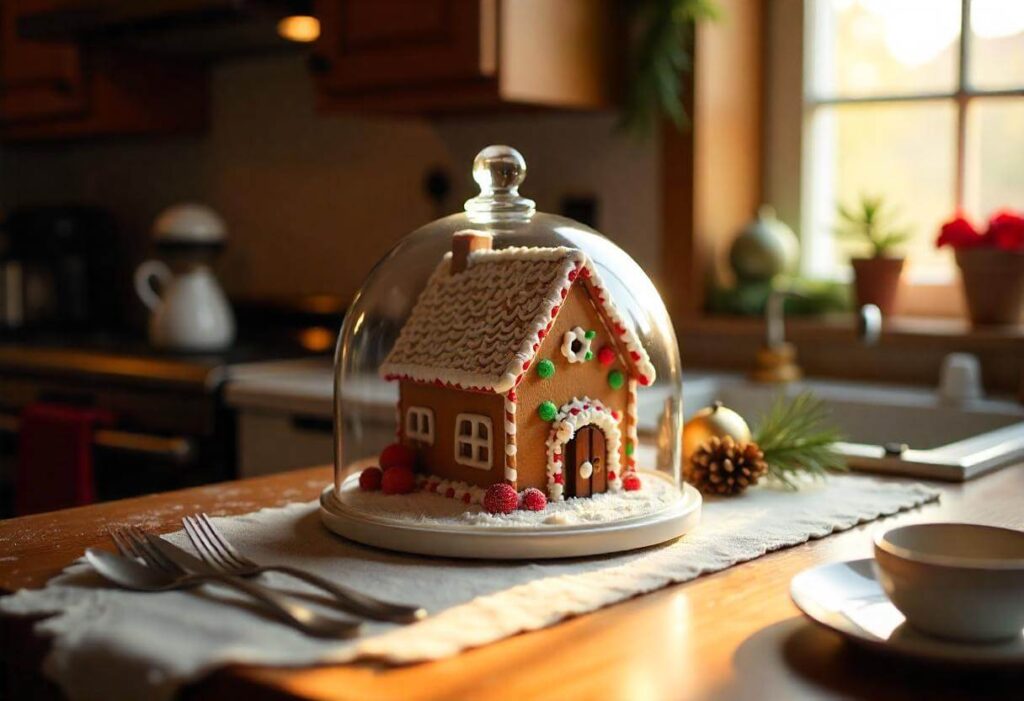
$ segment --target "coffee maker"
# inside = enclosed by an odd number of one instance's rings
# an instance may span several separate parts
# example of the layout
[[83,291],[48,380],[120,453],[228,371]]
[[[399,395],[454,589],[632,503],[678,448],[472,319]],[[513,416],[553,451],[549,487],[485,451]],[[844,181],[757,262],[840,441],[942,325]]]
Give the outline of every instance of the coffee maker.
[[12,210],[0,226],[0,329],[10,332],[33,331],[100,331],[112,329],[122,319],[117,280],[121,270],[120,249],[115,222],[111,213],[99,208],[79,205],[22,207]]

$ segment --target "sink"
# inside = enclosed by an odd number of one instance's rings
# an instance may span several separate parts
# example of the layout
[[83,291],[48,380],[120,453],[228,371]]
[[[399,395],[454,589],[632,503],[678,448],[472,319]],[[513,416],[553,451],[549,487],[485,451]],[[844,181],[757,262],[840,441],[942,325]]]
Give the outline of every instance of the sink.
[[[852,382],[808,380],[782,386],[753,383],[738,375],[707,373],[684,374],[683,397],[685,418],[717,399],[744,416],[753,426],[782,392],[791,397],[807,389],[823,401],[846,438],[839,446],[852,468],[884,473],[910,475],[953,481],[964,481],[989,471],[1024,461],[1024,407],[1013,401],[992,399],[953,403],[941,400],[933,389]],[[656,429],[663,398],[639,395],[639,428],[649,430]]]

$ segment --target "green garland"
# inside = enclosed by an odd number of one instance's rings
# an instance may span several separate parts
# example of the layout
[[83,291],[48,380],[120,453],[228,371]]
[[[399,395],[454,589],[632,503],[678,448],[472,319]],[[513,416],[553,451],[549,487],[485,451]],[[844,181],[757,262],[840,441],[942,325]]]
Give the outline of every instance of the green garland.
[[693,27],[696,21],[717,19],[720,14],[715,0],[630,0],[628,7],[633,38],[630,54],[628,82],[620,128],[641,135],[649,135],[660,116],[666,117],[680,130],[688,124],[682,97],[682,75],[692,70]]
[[835,444],[844,439],[837,427],[830,423],[829,413],[822,401],[806,390],[789,402],[784,396],[780,396],[766,415],[762,417],[753,435],[753,439],[763,453],[767,464],[769,477],[794,490],[800,487],[794,477],[800,474],[808,474],[816,478],[821,478],[830,471],[842,471],[846,469],[845,457],[838,451]]

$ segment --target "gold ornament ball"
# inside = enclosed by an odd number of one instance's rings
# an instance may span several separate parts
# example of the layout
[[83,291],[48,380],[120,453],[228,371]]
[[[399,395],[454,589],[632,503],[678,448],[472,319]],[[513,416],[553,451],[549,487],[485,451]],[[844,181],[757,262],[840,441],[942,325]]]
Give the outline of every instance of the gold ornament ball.
[[700,410],[683,426],[683,455],[684,465],[689,464],[692,456],[700,446],[714,436],[721,438],[729,436],[737,443],[751,441],[751,430],[740,414],[724,406],[720,401],[716,401],[713,405]]

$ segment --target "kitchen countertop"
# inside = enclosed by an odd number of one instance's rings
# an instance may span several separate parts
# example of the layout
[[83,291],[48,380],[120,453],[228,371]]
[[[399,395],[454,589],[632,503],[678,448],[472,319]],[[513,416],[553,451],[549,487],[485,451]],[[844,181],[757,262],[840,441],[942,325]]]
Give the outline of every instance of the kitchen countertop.
[[[522,635],[439,662],[392,669],[368,664],[299,669],[241,667],[222,670],[185,692],[188,699],[385,699],[452,700],[612,699],[737,698],[777,699],[822,698],[906,699],[1019,698],[1024,669],[973,671],[919,666],[860,651],[803,619],[788,597],[789,580],[798,572],[816,564],[871,556],[869,530],[863,527],[774,553],[718,573],[664,589],[540,631]],[[90,546],[111,547],[106,532],[112,524],[138,523],[161,533],[179,528],[180,507],[217,514],[241,513],[290,501],[313,499],[331,478],[330,469],[321,467],[56,512],[0,522],[0,590],[41,585]],[[943,492],[941,501],[884,520],[887,525],[916,521],[967,521],[1024,529],[1024,466],[1015,466],[964,484],[931,483]],[[55,694],[38,673],[45,646],[22,619],[0,619],[0,638],[14,698],[42,698]]]
[[239,409],[254,409],[329,418],[333,415],[333,362],[328,359],[307,359],[294,361],[270,362],[253,365],[249,371],[236,374],[226,388],[225,397],[228,406]]
[[[278,358],[286,359],[310,355],[307,351],[288,345],[275,346],[240,343],[222,352],[194,353],[164,351],[156,349],[139,339],[95,334],[66,341],[45,337],[29,339],[0,338],[0,372],[22,376],[64,377],[113,385],[127,384],[166,387],[211,392],[217,390],[230,378],[247,376],[268,365],[276,367],[267,360]],[[298,362],[324,362],[307,358]],[[296,361],[280,360],[283,365]]]

